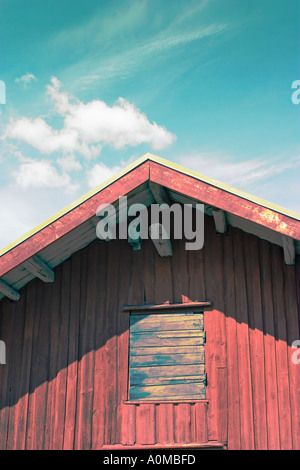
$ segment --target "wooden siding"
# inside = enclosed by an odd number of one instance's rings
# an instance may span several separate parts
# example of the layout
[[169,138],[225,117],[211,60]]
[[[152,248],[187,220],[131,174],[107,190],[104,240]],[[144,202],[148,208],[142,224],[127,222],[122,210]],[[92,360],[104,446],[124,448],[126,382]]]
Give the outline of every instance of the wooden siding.
[[173,311],[168,314],[164,313],[142,314],[130,314],[129,343],[129,401],[177,401],[205,399],[204,350],[204,326],[203,313],[182,313]]
[[[97,240],[55,269],[56,282],[46,285],[36,278],[22,289],[20,301],[14,303],[5,298],[0,304],[0,339],[6,342],[7,365],[0,365],[0,449],[98,449],[105,445],[160,445],[225,442],[229,449],[299,449],[299,365],[292,363],[292,342],[299,338],[299,258],[295,266],[284,266],[282,248],[230,227],[228,237],[215,232],[212,218],[205,217],[205,247],[200,251],[185,251],[183,241],[173,240],[173,257],[159,258],[151,241],[144,241],[141,251],[133,251],[126,241],[101,243]],[[129,343],[128,316],[122,309],[123,305],[188,302],[197,300],[211,300],[214,306],[204,312],[205,348],[205,370],[207,374],[206,400],[196,403],[127,404],[128,347]]]

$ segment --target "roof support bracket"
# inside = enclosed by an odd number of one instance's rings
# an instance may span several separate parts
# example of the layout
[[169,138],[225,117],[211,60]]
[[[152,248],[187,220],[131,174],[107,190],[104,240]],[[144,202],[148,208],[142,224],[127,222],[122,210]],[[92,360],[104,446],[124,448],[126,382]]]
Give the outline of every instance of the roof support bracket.
[[295,245],[294,240],[290,237],[282,235],[283,248],[284,256],[284,260],[286,265],[294,265],[295,263]]
[[212,214],[214,219],[216,232],[217,233],[223,234],[227,233],[228,230],[227,225],[226,216],[224,211],[216,208],[212,208]]
[[155,223],[151,225],[149,229],[149,233],[153,243],[155,246],[160,257],[172,256],[173,253],[172,246],[171,242],[167,234],[167,233],[162,224],[158,223]]
[[14,289],[12,287],[2,280],[0,280],[0,292],[7,297],[12,300],[16,301],[20,299],[20,293]]
[[26,261],[22,265],[31,273],[43,281],[47,283],[54,282],[55,276],[54,272],[39,256],[35,255],[34,256],[30,258]]
[[151,181],[149,181],[148,184],[150,190],[156,203],[160,205],[163,204],[171,205],[171,202],[168,194],[166,189],[162,186],[158,184]]

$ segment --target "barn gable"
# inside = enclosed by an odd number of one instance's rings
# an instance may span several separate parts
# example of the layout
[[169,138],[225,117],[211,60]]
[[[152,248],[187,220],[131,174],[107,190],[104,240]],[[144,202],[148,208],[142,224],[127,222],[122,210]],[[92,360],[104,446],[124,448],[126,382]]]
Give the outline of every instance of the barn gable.
[[[299,278],[300,272],[299,241],[300,221],[295,214],[148,154],[140,160],[1,252],[0,338],[6,346],[6,364],[0,364],[0,449],[135,449],[140,448],[299,449],[299,363],[293,359],[295,355],[294,341],[299,338]],[[96,235],[96,209],[102,203],[114,204],[122,194],[128,196],[128,204],[139,202],[149,207],[154,203],[204,204],[204,247],[200,250],[186,250],[184,240],[171,238],[171,251],[160,253],[151,239],[143,240],[140,250],[123,238],[101,243]]]
[[181,204],[192,204],[203,203],[205,214],[214,218],[216,233],[226,233],[229,226],[240,229],[282,247],[285,263],[292,266],[295,262],[295,256],[300,253],[300,215],[287,210],[221,183],[185,169],[153,155],[146,155],[89,193],[5,248],[0,253],[0,300],[6,296],[13,300],[19,300],[19,290],[36,276],[45,282],[51,282],[55,279],[53,269],[77,251],[83,248],[97,238],[95,227],[99,219],[95,216],[99,204],[117,204],[119,196],[127,196],[129,205],[139,203],[149,206],[154,203]]

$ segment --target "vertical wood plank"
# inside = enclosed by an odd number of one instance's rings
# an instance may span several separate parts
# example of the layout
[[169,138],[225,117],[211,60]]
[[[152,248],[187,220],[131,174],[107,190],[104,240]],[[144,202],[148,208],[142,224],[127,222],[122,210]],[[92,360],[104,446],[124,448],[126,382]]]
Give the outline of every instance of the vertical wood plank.
[[175,432],[174,434],[175,442],[182,444],[186,443],[186,444],[191,442],[191,414],[190,410],[191,404],[180,403],[175,405],[174,406],[174,418]]
[[[20,366],[22,342],[22,328],[24,320],[22,313],[22,309],[24,308],[24,299],[23,299],[13,305],[12,308],[12,316],[9,321],[11,322],[12,332],[11,341],[13,341],[14,347],[10,352],[9,361],[6,357],[6,365],[1,367],[7,367],[9,371],[8,390],[9,388],[9,398],[7,412],[7,416],[5,423],[7,426],[7,432],[5,433],[6,441],[6,450],[16,449],[16,442],[18,439],[19,432],[16,419],[19,419],[20,406],[22,406],[24,402],[18,403],[18,397],[21,392],[20,383],[15,381],[16,373]],[[20,429],[22,429],[24,423],[20,422]]]
[[55,380],[56,384],[55,390],[56,398],[54,429],[52,440],[52,449],[63,450],[65,421],[66,399],[67,377],[68,353],[68,344],[70,325],[70,312],[71,282],[71,261],[67,260],[62,266],[62,284],[60,304],[60,310],[59,337],[57,375]]
[[265,396],[266,396],[264,367],[264,356],[263,319],[261,297],[260,266],[258,252],[258,245],[257,238],[253,236],[245,234],[245,253],[248,299],[249,323],[250,351],[251,373],[252,384],[253,406],[254,433],[255,449],[259,450],[263,450],[267,449],[267,433],[266,410],[266,403]]
[[128,296],[130,277],[130,269],[132,248],[126,240],[120,242],[120,251],[122,255],[120,263],[119,296],[120,299],[118,313],[117,334],[118,348],[117,352],[118,356],[118,367],[117,374],[118,378],[117,389],[117,401],[118,405],[117,416],[116,442],[123,444],[133,444],[135,436],[132,440],[131,428],[132,430],[132,423],[129,423],[128,427],[122,429],[122,423],[127,425],[122,415],[127,413],[127,409],[134,406],[134,405],[123,404],[127,399],[128,386],[129,348],[129,312],[123,312],[122,309],[123,305],[128,304]]
[[261,239],[259,242],[260,250],[261,268],[262,302],[264,321],[264,346],[265,368],[266,398],[267,424],[268,450],[275,450],[280,448],[279,428],[278,409],[277,381],[276,366],[275,332],[274,321],[274,309],[272,291],[272,286],[270,250],[270,244]]
[[292,432],[292,437],[293,449],[300,450],[300,406],[299,402],[300,392],[300,366],[292,361],[292,354],[296,351],[291,346],[294,340],[299,339],[299,305],[297,306],[297,289],[299,289],[299,282],[296,278],[295,268],[292,266],[284,266],[284,270],[285,300],[287,316],[286,315],[287,327],[288,353],[289,379],[290,383],[290,398],[291,410]]
[[203,443],[207,442],[208,438],[207,417],[207,410],[208,404],[204,402],[200,403],[196,403],[195,406],[195,442],[199,443]]
[[65,420],[63,442],[63,450],[73,450],[75,443],[76,412],[77,394],[78,366],[78,347],[79,327],[80,305],[80,287],[81,265],[81,252],[76,252],[71,258],[71,281],[70,289],[71,293],[70,300],[70,319],[69,330],[68,351],[67,362],[68,360],[66,383],[66,401]]
[[[199,301],[207,299],[205,291],[205,280],[204,257],[204,249],[194,251],[191,250],[187,251],[187,258],[189,278],[189,298],[193,301]],[[198,443],[204,443],[208,440],[207,417],[207,403],[197,403],[191,407],[191,440]]]
[[205,217],[205,241],[204,245],[205,263],[205,287],[207,298],[213,302],[213,310],[205,311],[204,322],[204,326],[206,333],[205,356],[205,362],[207,374],[207,397],[209,400],[207,419],[208,425],[208,436],[209,440],[218,440],[219,409],[218,382],[218,367],[226,367],[226,350],[225,346],[226,330],[224,310],[224,283],[222,234],[216,234],[212,218]]
[[3,311],[2,309],[1,334],[1,340],[6,344],[6,364],[0,364],[0,376],[1,380],[0,384],[1,388],[0,402],[1,406],[0,415],[0,450],[7,450],[7,441],[9,429],[9,419],[11,402],[12,386],[15,380],[15,375],[16,371],[12,351],[10,347],[13,342],[15,327],[15,311],[16,307],[15,302],[12,302],[5,298],[2,302]]
[[80,312],[79,321],[78,350],[78,369],[77,392],[76,396],[77,400],[76,407],[76,416],[75,439],[74,449],[79,450],[88,449],[88,442],[89,438],[88,431],[85,427],[87,417],[85,408],[86,400],[89,400],[89,394],[90,392],[86,386],[85,381],[85,374],[88,360],[85,356],[87,331],[88,326],[86,316],[87,294],[88,294],[87,283],[88,265],[87,248],[81,251],[81,275],[79,281],[80,296],[79,311]]
[[81,428],[78,443],[80,449],[85,450],[91,449],[92,443],[92,415],[94,391],[94,345],[95,321],[97,306],[98,280],[97,272],[98,266],[96,261],[97,249],[96,251],[97,242],[94,242],[86,248],[83,252],[85,258],[84,271],[83,275],[85,279],[81,281],[82,297],[85,301],[81,303],[80,330],[79,344],[80,366],[80,402],[78,419],[81,424]]
[[[172,270],[174,270],[173,263],[173,257],[160,258],[158,255],[151,250],[153,258],[152,271],[148,276],[148,280],[147,285],[151,284],[151,275],[154,276],[155,284],[152,288],[150,296],[149,289],[145,292],[147,296],[154,298],[154,303],[160,304],[161,303],[172,303],[173,299]],[[157,442],[161,444],[169,444],[174,442],[174,404],[162,404],[164,403],[156,405],[156,430]],[[175,253],[177,249],[174,247]]]
[[[59,372],[60,331],[61,313],[60,309],[62,280],[62,265],[56,271],[56,283],[49,285],[48,292],[49,298],[51,298],[49,306],[50,306],[49,313],[50,320],[49,329],[49,353],[48,376],[47,397],[45,423],[45,434],[43,446],[44,449],[53,449],[53,439],[55,432],[55,424],[57,409],[57,398],[56,394],[57,380],[57,375]],[[56,443],[62,446],[62,438],[60,444]]]
[[[133,298],[137,300],[139,298],[141,304],[146,300],[146,295],[150,296],[154,294],[151,291],[151,287],[149,284],[149,278],[145,268],[145,259],[150,260],[150,254],[146,247],[146,243],[144,243],[142,252],[133,252],[133,266],[131,292],[131,299],[133,294],[133,289],[137,290],[136,291]],[[136,406],[136,443],[143,444],[156,444],[155,414],[155,404],[143,404]],[[145,289],[145,280],[148,285]],[[137,276],[139,276],[139,281],[137,281]]]
[[94,343],[95,347],[94,360],[94,379],[93,386],[94,392],[92,410],[92,450],[99,450],[104,443],[105,439],[105,391],[106,387],[105,364],[105,355],[104,346],[108,334],[104,327],[107,321],[106,316],[106,305],[107,301],[106,296],[109,295],[106,278],[107,276],[107,258],[108,244],[100,243],[96,243],[95,261],[98,267],[96,283],[98,287],[97,292],[97,307],[95,311],[95,320]]
[[106,384],[105,431],[105,444],[114,444],[116,439],[117,397],[117,340],[116,336],[117,324],[117,314],[119,306],[119,301],[118,292],[119,270],[122,269],[121,260],[121,253],[119,252],[120,244],[118,240],[114,240],[108,244],[107,273],[107,284],[106,311],[108,332],[108,336],[104,347],[105,353],[105,363],[106,369],[105,374],[106,380]]
[[50,329],[51,295],[53,286],[48,284],[49,289],[37,288],[36,286],[37,280],[34,280],[35,296],[34,304],[35,310],[32,356],[30,380],[30,393],[28,407],[27,425],[26,446],[26,450],[39,450],[44,448],[46,410],[47,400],[48,378],[50,354],[50,343],[49,339]]
[[155,405],[151,404],[142,404],[140,405],[136,405],[136,444],[146,444],[150,445],[156,443],[155,428]]
[[278,399],[279,428],[280,436],[280,450],[287,450],[292,449],[292,436],[291,413],[289,390],[288,357],[287,344],[287,332],[286,319],[285,304],[283,296],[278,295],[279,292],[284,292],[283,265],[281,254],[281,248],[275,245],[271,245],[272,268],[273,276],[273,284],[272,282],[275,325],[276,343],[275,341],[276,357],[277,387]]
[[218,367],[218,388],[219,386],[218,395],[218,441],[227,444],[228,436],[228,417],[227,413],[228,393],[228,387],[227,378],[228,376],[227,367]]
[[241,434],[241,448],[249,450],[254,449],[253,416],[252,389],[250,356],[248,306],[244,251],[244,243],[243,232],[236,230],[233,233],[234,252],[235,274],[236,304],[237,322],[238,365],[239,371],[240,416]]
[[236,312],[235,289],[234,261],[233,248],[233,229],[230,227],[228,236],[224,237],[224,271],[225,293],[226,317],[227,347],[227,363],[228,367],[227,372],[228,396],[228,449],[235,450],[239,450],[241,446],[240,433],[240,408],[239,383],[238,351],[237,342],[237,327]]
[[[134,405],[125,405],[122,407],[121,424],[121,442],[125,445],[133,445],[136,441],[136,406]],[[140,282],[136,277],[137,273],[133,266],[137,259],[135,256],[136,252],[130,251],[129,273],[129,288],[127,294],[128,304],[132,304],[137,303],[137,299],[140,299],[141,296],[139,287],[135,292],[135,281]],[[126,328],[123,339],[125,348],[126,345],[126,359],[127,363],[126,370],[126,379],[124,374],[124,381],[126,380],[126,397],[127,395],[127,391],[129,371],[129,315],[123,312],[124,324]]]

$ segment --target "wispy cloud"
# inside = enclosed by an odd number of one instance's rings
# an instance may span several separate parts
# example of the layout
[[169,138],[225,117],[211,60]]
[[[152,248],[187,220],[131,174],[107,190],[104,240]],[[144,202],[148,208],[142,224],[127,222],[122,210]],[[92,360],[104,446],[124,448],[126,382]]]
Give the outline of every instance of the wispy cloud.
[[17,77],[15,80],[16,83],[19,83],[23,85],[25,89],[31,82],[38,80],[37,79],[37,78],[34,74],[30,73],[27,73],[21,76],[22,77]]
[[[87,56],[83,61],[79,62],[73,67],[66,71],[67,75],[75,74],[73,69],[75,66],[79,77],[74,83],[88,84],[94,81],[101,80],[105,80],[122,76],[127,77],[135,73],[139,67],[141,67],[151,59],[158,60],[160,56],[177,48],[182,47],[192,42],[224,33],[228,26],[225,24],[218,24],[216,23],[190,31],[168,31],[160,33],[138,45],[134,45],[125,51],[117,52],[111,56],[102,58],[93,56],[91,57]],[[89,69],[89,75],[83,72]]]
[[213,153],[204,153],[194,154],[178,158],[178,161],[184,166],[199,173],[230,185],[241,187],[245,189],[246,187],[270,178],[292,169],[299,170],[300,164],[300,156],[293,155],[283,159],[282,157],[272,158],[272,162],[268,159],[254,159],[236,162],[232,161],[233,159],[225,155]]

